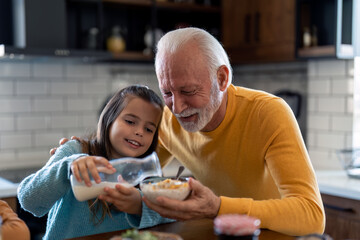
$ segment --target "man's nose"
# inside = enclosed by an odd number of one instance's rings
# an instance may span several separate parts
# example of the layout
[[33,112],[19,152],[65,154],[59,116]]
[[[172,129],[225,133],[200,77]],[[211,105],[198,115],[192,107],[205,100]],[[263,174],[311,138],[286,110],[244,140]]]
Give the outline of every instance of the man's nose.
[[172,112],[176,114],[179,114],[184,111],[187,107],[186,103],[183,97],[182,97],[178,95],[173,95],[172,104]]

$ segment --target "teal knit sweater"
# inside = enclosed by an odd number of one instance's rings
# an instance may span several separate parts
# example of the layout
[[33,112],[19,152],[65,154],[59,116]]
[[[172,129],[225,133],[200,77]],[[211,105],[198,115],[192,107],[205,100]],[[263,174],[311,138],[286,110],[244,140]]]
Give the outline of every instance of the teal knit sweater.
[[[81,202],[76,200],[72,191],[69,178],[70,176],[70,165],[76,159],[87,154],[81,153],[81,144],[73,140],[59,147],[56,152],[42,169],[24,179],[20,184],[18,188],[18,198],[22,208],[36,216],[41,217],[48,214],[46,233],[43,239],[49,239],[54,240],[71,238],[131,228],[143,228],[153,226],[158,224],[174,221],[166,218],[163,218],[158,214],[150,209],[143,203],[142,212],[142,216],[129,214],[115,210],[111,211],[112,217],[106,216],[105,220],[100,224],[96,225],[93,223],[87,201]],[[97,216],[100,217],[100,212]]]

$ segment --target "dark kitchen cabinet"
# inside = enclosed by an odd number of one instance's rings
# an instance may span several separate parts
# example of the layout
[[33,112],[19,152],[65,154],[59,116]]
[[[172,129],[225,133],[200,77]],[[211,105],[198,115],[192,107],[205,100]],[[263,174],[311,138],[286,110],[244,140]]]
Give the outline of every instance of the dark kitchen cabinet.
[[295,0],[222,0],[222,24],[223,32],[222,41],[233,63],[266,62],[287,61],[291,61],[295,59]]
[[[26,36],[23,44],[17,45],[16,39],[6,38],[3,42],[0,33],[0,45],[4,43],[9,51],[13,50],[15,54],[30,54],[85,57],[107,60],[142,61],[153,61],[153,51],[157,36],[170,30],[185,26],[194,26],[206,29],[216,37],[221,40],[221,11],[220,0],[185,0],[181,1],[169,0],[54,0],[47,4],[48,0],[19,0],[20,6],[20,14],[12,15],[13,9],[3,9],[0,13],[9,12],[7,19],[20,19],[24,17],[32,19],[36,24],[28,24],[25,20],[25,29],[20,33],[32,32],[31,36]],[[107,41],[114,32],[120,35],[125,49],[117,52],[109,51]],[[15,20],[10,23],[14,27],[5,34],[13,36],[21,27],[17,26]],[[144,38],[147,32],[147,46]],[[33,41],[37,36],[42,38]],[[47,43],[42,46],[37,46],[42,43]],[[12,4],[5,4],[9,8]],[[44,27],[51,24],[51,28]],[[10,3],[13,0],[4,0]],[[61,37],[55,35],[60,33]]]
[[356,29],[357,25],[355,24],[357,15],[356,12],[358,11],[359,7],[357,0],[318,0],[314,1],[310,0],[297,0],[297,9],[296,54],[298,58],[312,58],[327,57],[349,59],[353,58],[355,54],[354,50],[354,46],[357,40],[356,39]]
[[326,220],[326,225],[325,232],[329,235],[334,239],[360,239],[360,201],[351,199],[345,198],[324,194],[322,194],[322,197],[325,208]]

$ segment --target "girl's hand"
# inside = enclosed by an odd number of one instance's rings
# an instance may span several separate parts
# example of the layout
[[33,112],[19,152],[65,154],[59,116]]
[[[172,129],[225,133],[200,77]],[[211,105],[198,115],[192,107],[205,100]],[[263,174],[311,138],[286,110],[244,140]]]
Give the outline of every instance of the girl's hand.
[[99,175],[99,172],[103,172],[111,174],[117,171],[116,170],[112,165],[111,165],[107,159],[103,157],[93,156],[84,156],[75,160],[71,165],[71,170],[77,180],[77,181],[82,182],[83,179],[84,181],[87,186],[92,186],[89,174],[89,171],[96,183],[100,183],[101,179]]
[[129,214],[134,214],[141,215],[142,209],[142,199],[139,190],[134,187],[126,187],[120,184],[117,184],[113,190],[113,188],[105,187],[104,190],[107,194],[99,195],[99,199],[111,203],[120,211],[125,212]]
[[[64,144],[70,140],[67,138],[61,138],[59,142],[59,146],[63,145]],[[54,155],[58,147],[55,147],[51,149],[49,153],[50,153],[51,156]],[[82,142],[83,140],[75,136],[73,136],[72,135],[71,140],[77,140],[78,142]]]

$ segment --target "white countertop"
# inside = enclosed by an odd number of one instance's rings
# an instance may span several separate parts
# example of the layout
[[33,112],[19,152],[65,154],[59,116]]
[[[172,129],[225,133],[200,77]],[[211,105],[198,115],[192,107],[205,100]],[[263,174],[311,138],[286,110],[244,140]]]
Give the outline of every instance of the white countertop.
[[339,171],[316,171],[316,174],[320,191],[322,193],[335,196],[352,199],[356,200],[360,200],[360,179],[351,178],[347,176],[345,171],[337,170]]
[[15,197],[16,197],[17,193],[17,190],[18,184],[11,183],[11,182],[5,179],[0,177],[0,198]]

